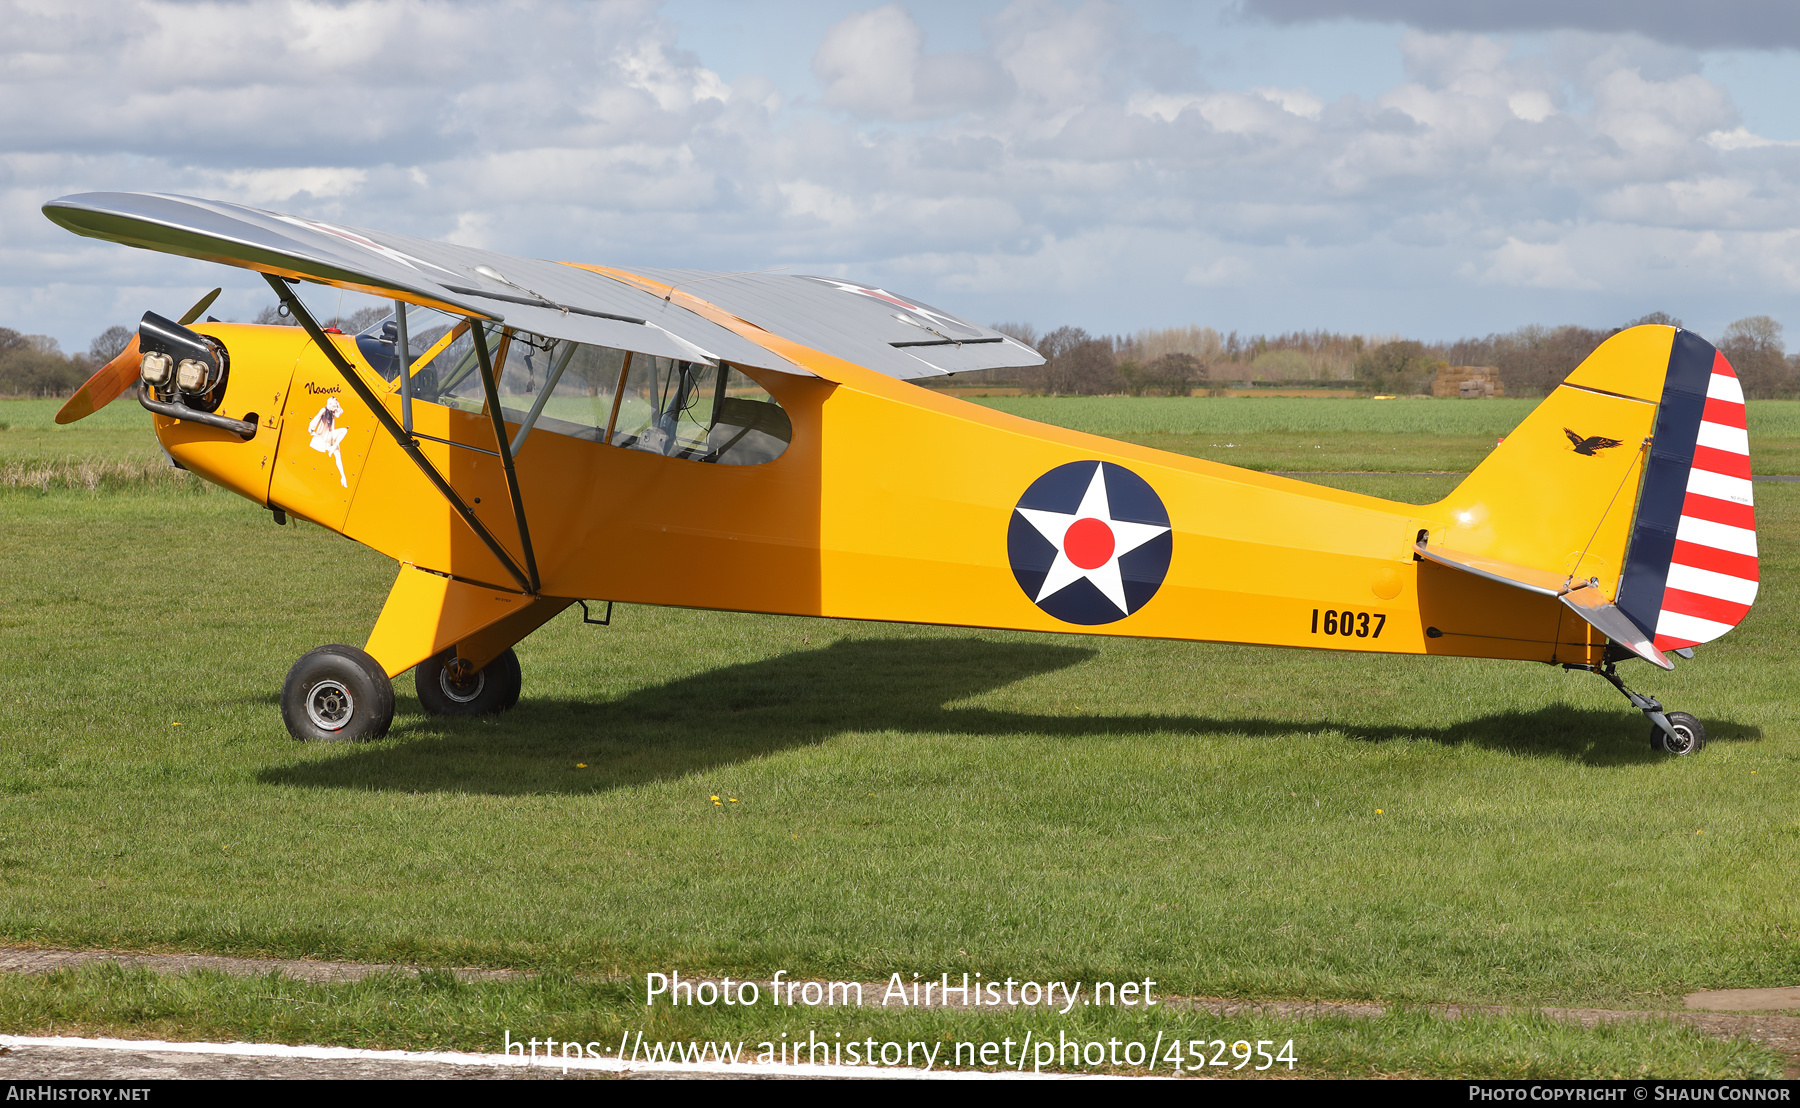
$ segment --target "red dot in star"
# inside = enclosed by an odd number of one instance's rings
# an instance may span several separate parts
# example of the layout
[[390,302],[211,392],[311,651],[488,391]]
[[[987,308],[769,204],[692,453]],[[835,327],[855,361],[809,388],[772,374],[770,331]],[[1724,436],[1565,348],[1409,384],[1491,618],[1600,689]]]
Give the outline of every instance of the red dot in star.
[[1069,560],[1081,569],[1092,570],[1104,565],[1111,559],[1115,546],[1115,538],[1109,526],[1099,519],[1090,517],[1077,520],[1065,533],[1064,550]]

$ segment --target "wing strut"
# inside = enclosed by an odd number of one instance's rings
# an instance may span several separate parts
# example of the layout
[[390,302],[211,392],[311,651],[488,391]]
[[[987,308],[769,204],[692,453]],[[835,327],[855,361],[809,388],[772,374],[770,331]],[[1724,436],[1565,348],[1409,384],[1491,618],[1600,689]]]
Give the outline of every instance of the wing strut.
[[[344,358],[336,346],[327,339],[322,330],[283,278],[265,273],[265,278],[278,297],[355,393],[371,411],[377,420],[438,490],[463,521],[497,558],[522,589],[535,593],[532,581],[505,549],[418,448],[416,440],[399,426],[359,374]],[[492,376],[483,358],[484,382]]]
[[[472,324],[471,329],[488,410],[491,416],[497,446],[514,514],[529,582],[529,592],[535,595],[539,591],[540,581],[513,459],[497,394],[497,384],[486,341],[485,328]],[[501,354],[506,354],[506,344],[502,343]]]

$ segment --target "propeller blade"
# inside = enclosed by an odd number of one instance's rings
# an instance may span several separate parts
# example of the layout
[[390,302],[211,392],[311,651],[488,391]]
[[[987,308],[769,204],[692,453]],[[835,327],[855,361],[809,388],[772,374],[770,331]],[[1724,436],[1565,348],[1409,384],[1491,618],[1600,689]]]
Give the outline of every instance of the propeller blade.
[[92,375],[65,403],[54,416],[54,423],[69,424],[84,418],[105,406],[124,392],[137,380],[139,369],[139,339],[135,333],[127,346],[114,358]]
[[[84,418],[103,408],[132,386],[139,374],[139,338],[135,333],[123,351],[96,372],[70,397],[54,416],[54,423],[69,424]],[[195,303],[178,321],[184,327],[198,319],[222,293],[222,288],[215,288]]]
[[180,325],[185,327],[198,319],[212,304],[222,292],[222,288],[215,288],[192,306],[178,321]]

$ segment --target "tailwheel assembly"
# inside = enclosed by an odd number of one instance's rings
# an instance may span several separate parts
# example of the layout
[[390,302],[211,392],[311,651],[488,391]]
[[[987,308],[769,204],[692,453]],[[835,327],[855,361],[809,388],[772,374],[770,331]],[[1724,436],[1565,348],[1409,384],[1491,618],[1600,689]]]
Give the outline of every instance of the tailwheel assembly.
[[283,687],[281,702],[283,721],[295,740],[311,742],[350,742],[375,740],[386,734],[395,711],[392,684],[381,666],[367,653],[349,645],[335,644],[320,647],[303,656],[289,671]]
[[1667,712],[1666,718],[1670,726],[1666,731],[1659,726],[1653,726],[1651,736],[1652,747],[1665,753],[1680,756],[1696,753],[1705,746],[1706,734],[1704,727],[1696,717],[1684,712]]
[[472,669],[451,648],[421,663],[415,669],[415,685],[421,706],[428,714],[471,716],[504,712],[515,706],[522,691],[522,672],[516,653],[510,648],[480,669]]
[[1604,665],[1598,666],[1564,663],[1564,669],[1596,672],[1616,687],[1651,723],[1650,745],[1653,749],[1675,756],[1694,754],[1704,747],[1706,739],[1705,728],[1695,716],[1684,712],[1665,711],[1660,700],[1631,690],[1617,674],[1614,661],[1608,660]]

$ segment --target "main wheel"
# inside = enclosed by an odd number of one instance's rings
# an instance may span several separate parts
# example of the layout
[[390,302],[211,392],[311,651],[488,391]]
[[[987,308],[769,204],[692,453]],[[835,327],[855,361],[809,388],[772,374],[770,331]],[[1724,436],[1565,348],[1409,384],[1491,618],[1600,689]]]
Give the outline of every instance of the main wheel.
[[395,710],[392,684],[379,664],[366,652],[351,646],[337,644],[320,647],[303,656],[290,670],[284,683],[281,700],[283,722],[295,740],[311,742],[347,742],[375,740],[387,733]]
[[1682,756],[1696,753],[1704,747],[1706,739],[1705,729],[1699,720],[1690,714],[1682,712],[1667,712],[1666,716],[1675,732],[1673,736],[1653,726],[1652,745],[1667,754]]
[[522,670],[515,652],[509,648],[483,668],[467,674],[458,673],[453,665],[456,657],[454,649],[448,650],[418,665],[415,670],[415,685],[421,705],[428,714],[472,716],[507,711],[516,705],[522,690]]

